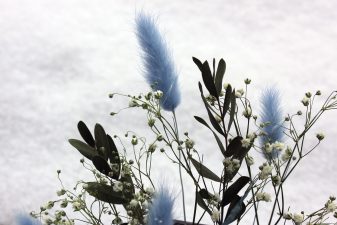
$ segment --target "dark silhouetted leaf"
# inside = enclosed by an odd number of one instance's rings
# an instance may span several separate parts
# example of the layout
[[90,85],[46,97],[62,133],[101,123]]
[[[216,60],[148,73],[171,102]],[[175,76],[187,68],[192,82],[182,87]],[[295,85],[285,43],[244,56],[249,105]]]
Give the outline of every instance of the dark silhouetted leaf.
[[75,139],[68,139],[69,143],[79,151],[82,155],[91,160],[96,154],[97,156],[97,151],[93,148],[85,143],[79,140]]
[[220,139],[217,135],[209,126],[203,119],[197,116],[194,116],[195,119],[199,122],[204,125],[211,130],[213,134],[220,149],[223,155],[225,154],[225,149]]
[[219,97],[218,93],[217,93],[213,78],[212,79],[212,74],[208,63],[207,61],[203,63],[202,70],[202,76],[204,84],[207,89],[211,95],[217,98]]
[[85,189],[89,194],[97,199],[108,203],[115,204],[127,204],[129,201],[123,196],[121,192],[116,192],[114,191],[112,186],[101,183],[93,182],[88,182],[85,188]]
[[198,172],[202,177],[210,179],[217,182],[221,182],[221,179],[219,177],[206,167],[191,157],[190,158],[190,159],[192,163]]
[[86,125],[83,121],[79,121],[77,126],[80,133],[80,134],[85,142],[90,146],[94,148],[95,148],[95,141],[90,131]]
[[197,203],[199,206],[210,214],[212,214],[211,210],[208,208],[205,202],[199,193],[200,192],[196,192],[196,199]]
[[232,124],[234,120],[236,108],[236,102],[235,89],[234,89],[231,95],[231,101],[230,108],[231,106],[230,112],[230,116],[228,124],[228,128],[227,130],[229,133]]
[[247,154],[250,149],[251,148],[247,148],[243,147],[241,148],[237,151],[234,153],[233,158],[237,159],[241,161],[242,161]]
[[205,106],[206,109],[211,123],[212,125],[215,129],[217,131],[224,136],[225,136],[225,135],[221,127],[211,112],[209,108],[209,106],[206,99],[205,98],[203,94],[202,86],[201,85],[199,81],[199,88],[203,102],[204,102]]
[[213,66],[213,72],[212,75],[214,81],[215,79],[215,66],[216,62],[214,57],[213,60],[213,64],[212,62]]
[[234,155],[238,150],[239,152],[242,147],[242,139],[244,139],[240,136],[238,136],[234,138],[229,144],[225,153],[225,157],[230,157]]
[[239,192],[250,180],[250,178],[245,176],[241,176],[243,177],[238,178],[225,192],[223,196],[222,202],[222,206],[226,206],[228,204],[232,202]]
[[232,89],[230,85],[228,85],[228,87],[226,89],[225,97],[223,107],[223,116],[222,114],[223,118],[222,119],[224,118],[229,108],[231,100],[232,94]]
[[97,123],[95,126],[95,130],[94,131],[96,143],[97,149],[100,155],[106,160],[108,159],[108,152],[110,147],[109,146],[108,140],[105,132],[103,128],[100,124]]
[[92,161],[97,170],[102,173],[108,176],[111,171],[111,169],[109,165],[106,160],[102,158],[103,157],[97,155],[92,158]]
[[243,202],[243,198],[237,195],[236,195],[230,205],[227,211],[225,222],[224,221],[223,225],[227,225],[231,223],[237,219],[239,219],[244,212],[246,208],[245,204]]
[[198,59],[194,57],[192,57],[192,58],[194,62],[198,67],[201,72],[202,72],[203,68],[203,66],[202,62]]
[[113,174],[112,178],[117,180],[119,178],[121,167],[121,163],[118,151],[116,146],[112,138],[108,135],[107,136],[107,137],[109,145],[110,150],[108,152],[108,157],[110,161],[111,164],[119,166],[118,167],[118,172],[114,171]]
[[216,73],[215,80],[215,85],[217,92],[218,96],[220,94],[222,87],[222,83],[226,68],[226,64],[224,60],[222,59],[220,59]]
[[213,196],[205,189],[201,189],[199,192],[200,196],[204,199],[209,199]]

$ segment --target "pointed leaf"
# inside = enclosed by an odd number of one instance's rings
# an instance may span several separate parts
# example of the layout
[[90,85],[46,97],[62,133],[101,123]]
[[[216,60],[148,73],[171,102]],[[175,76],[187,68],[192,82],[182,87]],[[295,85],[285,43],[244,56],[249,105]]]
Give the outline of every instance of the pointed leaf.
[[213,72],[212,75],[214,81],[215,79],[215,66],[216,62],[214,57],[213,59]]
[[198,172],[202,177],[210,179],[217,182],[221,182],[221,179],[215,174],[205,166],[196,160],[191,157],[190,158],[190,159],[192,163]]
[[116,192],[114,191],[112,186],[101,183],[93,182],[88,182],[86,186],[85,185],[85,190],[92,196],[99,200],[109,203],[114,204],[127,204],[128,202],[121,192]]
[[205,106],[206,109],[211,123],[212,125],[215,129],[216,130],[221,134],[224,136],[225,136],[225,135],[221,127],[211,112],[209,108],[209,106],[206,99],[205,98],[203,94],[202,86],[201,85],[199,81],[199,88],[203,102],[204,102]]
[[117,171],[113,171],[113,175],[112,178],[117,180],[119,178],[121,169],[121,162],[117,148],[111,136],[107,135],[107,137],[109,145],[110,150],[108,152],[108,157],[110,161],[111,164],[114,165],[118,166]]
[[200,207],[206,211],[211,215],[212,213],[210,209],[208,207],[203,199],[199,193],[200,192],[196,192],[196,199],[197,203]]
[[236,109],[236,102],[235,89],[234,89],[231,95],[231,103],[230,116],[228,124],[228,128],[227,130],[229,133],[229,131],[234,120],[235,113]]
[[217,98],[219,97],[217,93],[216,89],[212,75],[208,62],[207,61],[203,63],[202,70],[202,76],[204,84],[207,89],[211,95]]
[[231,101],[232,93],[232,89],[230,85],[228,85],[228,87],[226,89],[225,97],[223,105],[223,116],[222,120],[224,118],[229,108]]
[[195,119],[199,122],[204,125],[211,130],[213,134],[220,149],[223,155],[225,155],[225,149],[220,139],[217,135],[209,126],[203,119],[197,116],[194,116]]
[[86,125],[83,121],[79,121],[77,126],[81,136],[86,143],[90,146],[94,148],[95,148],[95,141],[90,131]]
[[246,208],[245,204],[243,202],[244,196],[242,197],[236,195],[236,196],[231,203],[227,211],[227,213],[223,225],[227,225],[231,223],[237,219],[239,219],[244,212]]
[[109,165],[106,160],[102,158],[103,157],[97,155],[92,158],[92,161],[97,170],[102,173],[108,176],[111,171],[111,169]]
[[224,60],[222,59],[220,59],[216,73],[215,80],[215,84],[218,96],[220,94],[222,87],[222,83],[226,68],[226,64]]
[[95,131],[94,129],[96,143],[97,149],[100,155],[106,160],[108,159],[108,149],[110,148],[109,145],[107,138],[106,133],[101,125],[97,123],[95,126]]
[[243,177],[238,178],[225,192],[223,196],[222,203],[222,204],[220,205],[225,206],[233,201],[239,192],[250,180],[250,178],[245,176],[241,176]]
[[97,151],[93,148],[85,143],[79,140],[75,139],[68,139],[69,143],[79,151],[82,155],[91,160],[96,154],[97,156]]
[[198,67],[201,72],[202,72],[203,68],[203,66],[202,62],[198,59],[194,57],[192,57],[192,58],[194,62]]
[[225,153],[225,157],[230,157],[236,153],[234,152],[240,151],[240,150],[242,147],[242,139],[244,139],[240,136],[238,136],[234,138],[229,144]]

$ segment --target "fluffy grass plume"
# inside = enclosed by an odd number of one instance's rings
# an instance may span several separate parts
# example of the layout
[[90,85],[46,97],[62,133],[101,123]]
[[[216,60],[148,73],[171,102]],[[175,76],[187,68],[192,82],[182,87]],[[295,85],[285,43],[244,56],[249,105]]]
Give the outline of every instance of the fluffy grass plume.
[[168,190],[162,187],[161,187],[158,192],[156,192],[155,196],[152,201],[152,203],[150,206],[149,212],[148,214],[147,225],[173,225],[173,211],[172,213],[174,200],[173,198]]
[[[262,93],[261,104],[262,111],[261,114],[261,122],[269,124],[262,128],[266,135],[261,137],[261,145],[268,143],[273,143],[277,141],[282,141],[284,135],[282,125],[282,114],[280,96],[279,91],[274,87],[269,87]],[[277,158],[279,154],[278,150],[273,149],[271,153],[264,152],[264,156],[269,159]]]
[[160,103],[163,109],[170,111],[173,111],[180,104],[180,91],[178,85],[178,76],[170,53],[166,43],[162,37],[156,25],[155,19],[149,15],[142,12],[136,16],[136,33],[139,44],[142,50],[142,54],[144,70],[144,75],[148,83],[149,83],[153,90],[159,90],[163,92],[163,96]]
[[20,214],[16,216],[16,225],[42,225],[40,221],[28,215],[22,214]]

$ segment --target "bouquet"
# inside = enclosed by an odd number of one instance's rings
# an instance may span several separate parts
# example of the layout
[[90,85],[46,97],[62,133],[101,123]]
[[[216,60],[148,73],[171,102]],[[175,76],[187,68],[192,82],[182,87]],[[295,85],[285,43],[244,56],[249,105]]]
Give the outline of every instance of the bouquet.
[[[217,165],[222,173],[216,173],[207,167],[207,158],[198,151],[197,144],[187,132],[181,132],[175,111],[181,100],[177,73],[167,45],[157,28],[155,20],[149,15],[140,12],[136,19],[136,33],[142,53],[144,69],[144,76],[151,88],[149,92],[136,95],[113,93],[108,96],[113,99],[120,97],[128,99],[127,109],[134,108],[147,115],[147,126],[156,137],[152,142],[130,130],[124,137],[107,133],[101,124],[96,124],[92,132],[82,120],[78,124],[78,130],[83,140],[69,139],[69,143],[84,157],[80,161],[85,169],[92,173],[92,180],[78,181],[73,189],[63,187],[60,170],[56,172],[62,188],[57,192],[58,198],[49,202],[31,215],[46,224],[65,224],[69,225],[80,223],[98,225],[107,221],[111,224],[145,225],[200,224],[203,218],[207,218],[217,225],[240,224],[243,218],[248,217],[249,224],[330,224],[337,219],[337,204],[334,196],[327,197],[326,202],[312,212],[293,212],[284,194],[284,187],[292,173],[310,153],[316,149],[325,137],[323,133],[316,133],[317,143],[311,147],[304,144],[310,131],[325,112],[337,108],[337,91],[333,92],[322,100],[322,94],[319,90],[305,93],[301,103],[303,110],[286,114],[282,112],[280,105],[281,99],[276,87],[272,87],[265,90],[261,98],[262,112],[258,114],[251,103],[248,92],[251,79],[244,79],[244,89],[237,89],[224,81],[226,66],[225,60],[207,62],[193,57],[193,61],[200,71],[202,82],[198,83],[201,102],[207,113],[207,119],[195,115],[196,126],[206,129],[211,133],[222,157],[222,163]],[[151,175],[153,154],[163,154],[166,158],[177,166],[180,179],[181,199],[176,199],[165,183],[158,186]],[[187,192],[194,194],[193,211],[186,211],[185,190],[182,174],[187,174],[195,186]],[[184,218],[175,221],[173,214],[174,205],[182,204]],[[260,207],[268,204],[269,212],[262,215]],[[260,165],[256,165],[256,156],[265,161]],[[22,217],[21,224],[27,223],[28,218]],[[111,116],[117,116],[124,111],[121,110]],[[187,215],[193,221],[187,221]],[[77,216],[72,217],[69,211]]]

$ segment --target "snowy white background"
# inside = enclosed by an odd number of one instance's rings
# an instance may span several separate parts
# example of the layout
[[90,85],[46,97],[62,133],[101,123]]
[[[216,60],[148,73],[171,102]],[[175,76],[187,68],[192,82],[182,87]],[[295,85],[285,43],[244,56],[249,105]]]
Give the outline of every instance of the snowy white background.
[[[207,130],[194,121],[193,115],[206,115],[198,96],[197,83],[201,77],[190,56],[195,56],[203,60],[223,57],[227,63],[226,80],[238,87],[243,87],[243,79],[249,76],[252,80],[250,95],[258,99],[263,88],[270,84],[276,84],[282,93],[283,107],[286,112],[296,112],[305,91],[320,89],[324,96],[336,89],[337,53],[337,1],[279,1],[244,1],[240,0],[212,1],[163,1],[99,0],[95,1],[83,0],[0,0],[0,166],[0,225],[12,224],[14,213],[36,210],[47,201],[56,197],[55,192],[59,188],[55,170],[62,169],[63,180],[70,188],[76,180],[87,176],[78,162],[81,155],[66,142],[68,138],[79,138],[76,128],[77,120],[84,120],[92,128],[96,122],[101,123],[109,133],[120,134],[132,128],[145,137],[147,132],[143,115],[131,110],[118,117],[110,117],[108,113],[123,107],[126,102],[120,101],[114,102],[107,98],[109,92],[135,93],[146,92],[148,88],[141,75],[140,58],[133,29],[135,13],[140,9],[159,15],[160,26],[171,46],[175,60],[180,72],[180,81],[183,99],[177,111],[183,131],[188,130],[197,143],[197,147],[204,153],[208,165],[215,170],[221,161],[214,144],[207,141],[211,137]],[[330,112],[313,130],[323,131],[328,135],[320,148],[305,161],[288,183],[287,196],[294,210],[311,211],[323,205],[329,195],[337,194],[336,163],[337,112]],[[160,162],[157,166],[168,183],[177,181],[177,168]],[[314,132],[308,140],[308,144],[315,143]],[[179,200],[176,215],[181,218]],[[172,185],[175,193],[179,193],[178,185]]]

